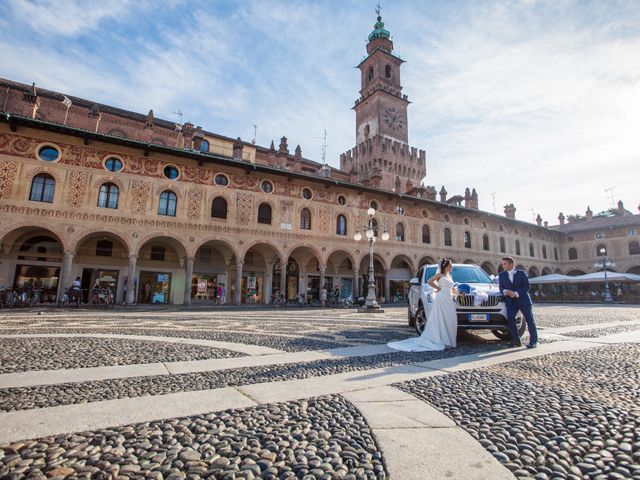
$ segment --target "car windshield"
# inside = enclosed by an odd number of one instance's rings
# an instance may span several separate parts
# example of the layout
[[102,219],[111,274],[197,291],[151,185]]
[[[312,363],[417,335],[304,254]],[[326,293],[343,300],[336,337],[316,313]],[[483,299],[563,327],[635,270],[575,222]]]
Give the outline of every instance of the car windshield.
[[[480,267],[472,265],[466,266],[462,266],[454,265],[452,273],[452,278],[455,283],[470,283],[491,284],[493,283],[490,278]],[[428,281],[436,272],[437,266],[431,266],[426,268],[424,282]]]

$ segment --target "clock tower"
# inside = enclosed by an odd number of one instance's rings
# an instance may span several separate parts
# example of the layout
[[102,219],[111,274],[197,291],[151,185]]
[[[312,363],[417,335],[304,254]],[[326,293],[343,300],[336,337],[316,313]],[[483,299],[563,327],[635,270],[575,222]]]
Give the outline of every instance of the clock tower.
[[400,79],[400,68],[404,61],[394,54],[390,32],[384,28],[384,24],[378,10],[377,22],[368,38],[367,55],[358,66],[361,73],[361,84],[360,95],[353,108],[356,113],[356,147],[350,151],[341,155],[341,169],[350,171],[355,181],[403,193],[420,184],[426,172],[426,159],[425,152],[408,146],[408,135],[407,107],[410,103],[406,95],[402,95],[402,87]]

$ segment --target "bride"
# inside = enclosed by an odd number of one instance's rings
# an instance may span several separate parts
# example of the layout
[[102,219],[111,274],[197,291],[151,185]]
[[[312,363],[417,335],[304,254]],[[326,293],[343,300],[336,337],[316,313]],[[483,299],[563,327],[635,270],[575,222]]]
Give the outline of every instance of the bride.
[[441,260],[436,274],[428,280],[428,284],[433,288],[433,305],[428,317],[425,329],[419,337],[414,337],[399,341],[389,343],[388,346],[396,350],[411,352],[428,351],[438,351],[456,347],[457,331],[457,322],[456,305],[452,295],[457,293],[451,276],[452,264],[450,259],[445,258]]

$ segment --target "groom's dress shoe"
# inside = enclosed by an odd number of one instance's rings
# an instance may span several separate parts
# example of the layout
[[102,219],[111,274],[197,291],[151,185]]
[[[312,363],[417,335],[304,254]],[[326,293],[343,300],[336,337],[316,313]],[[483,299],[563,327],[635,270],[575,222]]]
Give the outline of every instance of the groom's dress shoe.
[[522,347],[522,344],[520,343],[511,343],[509,347],[511,348],[515,348]]
[[530,349],[537,348],[537,343],[530,343],[526,345],[526,348]]

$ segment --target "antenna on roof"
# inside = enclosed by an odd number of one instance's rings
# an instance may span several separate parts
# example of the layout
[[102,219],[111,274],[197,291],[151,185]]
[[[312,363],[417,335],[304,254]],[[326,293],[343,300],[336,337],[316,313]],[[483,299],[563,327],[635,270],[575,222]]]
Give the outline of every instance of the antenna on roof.
[[535,211],[533,208],[529,209],[526,210],[531,212],[533,221],[535,222],[536,218]]
[[610,187],[605,189],[604,191],[608,193],[607,198],[609,199],[610,203],[612,209],[615,208],[615,188],[618,186],[612,186]]
[[493,211],[494,215],[496,212],[496,193],[498,192],[492,192],[491,195],[492,199]]
[[376,6],[375,13],[376,11],[377,16],[380,16],[381,11],[381,7],[379,1]]
[[257,136],[257,128],[258,128],[256,124],[253,124],[254,132],[254,134],[251,142],[254,146],[256,144]]
[[327,132],[325,127],[324,132],[322,148],[322,159],[323,165],[326,165],[326,159],[327,139]]
[[176,112],[172,112],[177,115],[179,119],[179,123],[182,124],[183,117],[183,113],[179,108]]

